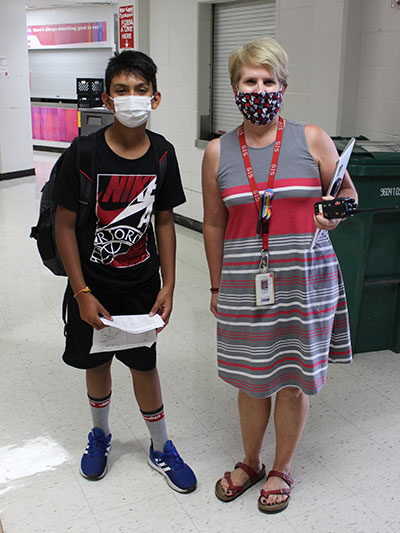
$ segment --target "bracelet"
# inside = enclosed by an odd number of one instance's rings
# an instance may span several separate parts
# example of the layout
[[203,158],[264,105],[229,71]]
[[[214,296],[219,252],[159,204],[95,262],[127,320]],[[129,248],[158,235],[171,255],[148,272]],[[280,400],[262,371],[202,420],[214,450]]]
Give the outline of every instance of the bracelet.
[[78,291],[74,294],[74,298],[75,298],[79,295],[83,293],[91,293],[90,287],[86,286],[85,287]]
[[219,292],[219,288],[217,287],[211,287],[210,290],[212,294],[215,294]]

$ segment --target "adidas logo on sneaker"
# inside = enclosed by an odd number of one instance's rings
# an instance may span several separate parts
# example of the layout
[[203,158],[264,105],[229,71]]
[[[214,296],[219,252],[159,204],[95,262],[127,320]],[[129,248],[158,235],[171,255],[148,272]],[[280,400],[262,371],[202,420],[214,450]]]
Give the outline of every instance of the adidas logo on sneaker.
[[164,476],[169,486],[175,490],[182,493],[186,493],[194,491],[197,486],[197,481],[194,473],[191,469],[182,459],[179,455],[172,441],[168,440],[164,446],[163,452],[158,452],[153,449],[153,444],[151,443],[148,460],[149,465]]

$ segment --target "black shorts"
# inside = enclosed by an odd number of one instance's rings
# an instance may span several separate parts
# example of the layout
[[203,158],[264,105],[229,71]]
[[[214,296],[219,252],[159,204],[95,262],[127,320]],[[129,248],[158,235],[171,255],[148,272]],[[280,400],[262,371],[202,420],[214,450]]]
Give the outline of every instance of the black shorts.
[[[150,347],[141,347],[118,351],[90,354],[93,336],[93,328],[80,318],[78,305],[73,296],[71,287],[68,283],[65,295],[67,306],[67,322],[65,330],[66,338],[66,345],[63,359],[65,363],[76,368],[85,369],[94,368],[110,361],[114,356],[130,368],[143,371],[150,371],[156,367],[156,342]],[[160,288],[160,279],[158,275],[148,283],[136,288],[122,292],[108,291],[101,289],[91,288],[93,294],[111,315],[147,314],[153,306]]]

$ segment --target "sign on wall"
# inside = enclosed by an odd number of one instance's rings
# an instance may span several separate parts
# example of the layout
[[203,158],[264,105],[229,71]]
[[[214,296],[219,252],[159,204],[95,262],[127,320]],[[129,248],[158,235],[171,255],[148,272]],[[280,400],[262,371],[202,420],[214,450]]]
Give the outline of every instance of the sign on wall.
[[107,46],[107,22],[84,22],[82,23],[56,24],[46,25],[27,26],[28,49],[59,48],[70,48],[87,46],[92,47]]
[[134,49],[134,5],[128,5],[126,6],[119,6],[119,50],[128,49]]

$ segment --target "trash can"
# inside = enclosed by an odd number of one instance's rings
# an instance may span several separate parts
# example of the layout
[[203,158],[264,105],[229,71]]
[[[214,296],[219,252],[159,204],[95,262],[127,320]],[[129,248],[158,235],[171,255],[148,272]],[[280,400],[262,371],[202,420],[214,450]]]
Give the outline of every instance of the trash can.
[[113,123],[114,117],[113,112],[104,107],[81,109],[79,109],[80,117],[80,135],[88,135],[98,130],[103,127]]
[[[388,207],[395,206],[398,208],[386,211],[360,213],[340,223],[330,236],[340,263],[345,283],[348,303],[353,352],[357,353],[388,349],[400,353],[400,143],[376,142],[358,138],[347,168],[358,192],[359,197],[358,208]],[[349,139],[333,138],[339,153],[343,150]]]

